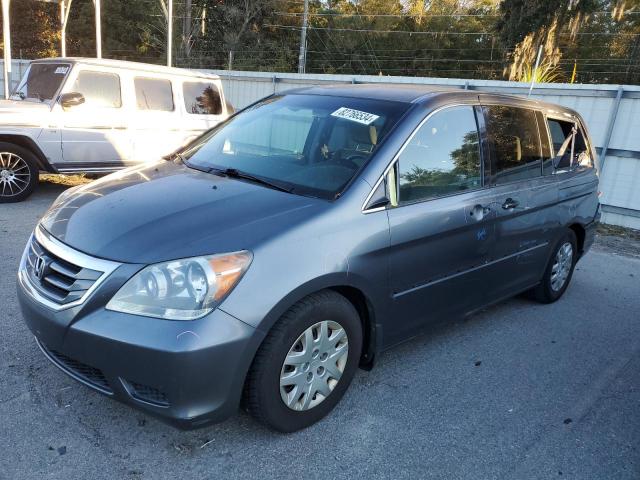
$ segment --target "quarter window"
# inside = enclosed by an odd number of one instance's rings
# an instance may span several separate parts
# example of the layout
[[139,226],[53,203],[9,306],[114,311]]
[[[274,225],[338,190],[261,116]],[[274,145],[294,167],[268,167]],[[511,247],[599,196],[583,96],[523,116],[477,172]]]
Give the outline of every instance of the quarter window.
[[186,111],[191,114],[203,114],[218,115],[222,113],[222,104],[220,94],[217,87],[214,83],[202,82],[185,82],[183,85],[183,94]]
[[481,187],[481,164],[478,131],[473,107],[469,106],[448,108],[434,115],[423,124],[403,150],[398,161],[399,198],[401,203],[413,202],[456,193]]
[[171,83],[169,80],[161,79],[156,79],[136,77],[134,83],[137,106],[138,110],[173,111],[174,107],[173,97]]
[[121,96],[120,77],[116,74],[103,72],[85,71],[79,72],[71,91],[80,93],[84,96],[86,105],[98,107],[117,108],[122,106]]
[[577,167],[584,167],[589,168],[593,166],[590,151],[581,129],[573,122],[554,119],[548,119],[548,123],[554,150],[554,159],[555,171],[562,171]]
[[501,184],[538,177],[542,175],[542,157],[541,146],[535,112],[527,109],[504,106],[489,106],[484,108],[489,144],[493,154],[493,166],[496,184]]

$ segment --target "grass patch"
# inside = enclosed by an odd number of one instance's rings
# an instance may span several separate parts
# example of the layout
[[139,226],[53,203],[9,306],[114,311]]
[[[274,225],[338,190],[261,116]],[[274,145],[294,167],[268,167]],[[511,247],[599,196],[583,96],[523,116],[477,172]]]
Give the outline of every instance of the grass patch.
[[84,174],[63,175],[61,174],[40,174],[39,178],[41,182],[45,182],[60,185],[69,186],[73,186],[82,185],[90,182],[94,179],[89,178]]
[[631,239],[640,241],[640,230],[613,225],[599,223],[597,227],[597,234],[605,236],[613,236]]

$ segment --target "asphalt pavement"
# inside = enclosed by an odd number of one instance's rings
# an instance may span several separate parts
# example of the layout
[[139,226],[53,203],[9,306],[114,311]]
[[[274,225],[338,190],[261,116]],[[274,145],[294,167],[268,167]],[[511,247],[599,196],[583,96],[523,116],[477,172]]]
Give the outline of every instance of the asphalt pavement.
[[343,401],[328,418],[307,430],[287,435],[272,433],[242,413],[221,424],[189,432],[178,430],[90,390],[64,375],[44,358],[22,320],[14,292],[18,260],[32,228],[63,187],[45,182],[28,202],[0,205],[0,479],[227,479],[316,479],[358,478],[421,479],[640,479],[640,259],[596,247],[579,263],[570,288],[558,303],[543,306],[518,297],[487,309],[467,319],[441,326],[382,355],[372,372],[359,371]]

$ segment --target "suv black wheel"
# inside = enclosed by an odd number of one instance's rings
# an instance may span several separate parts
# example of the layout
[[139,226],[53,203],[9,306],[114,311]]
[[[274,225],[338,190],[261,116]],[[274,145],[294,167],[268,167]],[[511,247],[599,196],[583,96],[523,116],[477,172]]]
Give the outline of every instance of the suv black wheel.
[[30,151],[24,148],[10,143],[0,142],[0,203],[5,203],[18,202],[27,198],[33,191],[38,182],[39,174],[36,158]]
[[343,296],[333,291],[327,290],[310,295],[290,308],[273,327],[257,353],[247,379],[245,397],[247,409],[257,420],[281,432],[292,432],[309,426],[326,416],[340,400],[350,384],[358,365],[362,346],[362,329],[359,316],[353,305]]
[[565,292],[570,282],[578,256],[576,236],[572,229],[568,229],[563,236],[556,244],[540,284],[531,291],[531,296],[536,300],[542,303],[552,303],[559,299]]

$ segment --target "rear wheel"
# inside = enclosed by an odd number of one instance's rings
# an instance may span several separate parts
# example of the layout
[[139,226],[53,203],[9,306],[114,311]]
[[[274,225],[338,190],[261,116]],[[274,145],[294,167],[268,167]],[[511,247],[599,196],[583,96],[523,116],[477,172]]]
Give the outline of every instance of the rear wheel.
[[554,248],[553,252],[546,269],[541,283],[531,291],[532,297],[542,303],[552,303],[559,299],[565,292],[570,282],[577,259],[577,242],[575,234],[572,229],[567,229],[567,231]]
[[247,379],[246,401],[249,412],[258,420],[270,427],[283,432],[292,432],[306,427],[318,421],[332,410],[346,391],[356,371],[362,346],[362,329],[357,311],[347,299],[334,291],[322,291],[303,299],[288,310],[272,329],[257,353]]
[[0,142],[0,203],[5,203],[18,202],[27,198],[33,191],[38,181],[39,170],[35,156],[28,150],[16,145],[8,143]]

